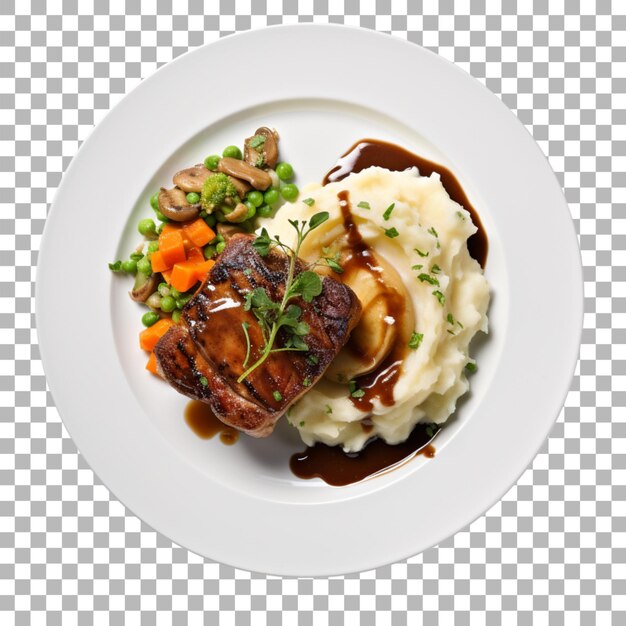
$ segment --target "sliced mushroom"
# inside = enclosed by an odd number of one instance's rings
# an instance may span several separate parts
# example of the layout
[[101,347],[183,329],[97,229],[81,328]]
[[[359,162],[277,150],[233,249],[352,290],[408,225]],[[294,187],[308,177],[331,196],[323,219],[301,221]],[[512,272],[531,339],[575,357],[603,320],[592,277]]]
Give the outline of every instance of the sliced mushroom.
[[167,218],[177,222],[183,222],[194,218],[200,213],[200,204],[191,204],[187,201],[185,191],[176,187],[169,190],[161,188],[158,198],[159,209]]
[[182,170],[176,173],[173,178],[173,184],[187,193],[192,192],[201,193],[203,185],[206,179],[213,175],[214,173],[202,164],[198,164],[193,167]]
[[278,159],[278,136],[276,132],[266,127],[261,127],[256,130],[255,135],[246,139],[244,143],[244,158],[247,163],[256,167],[265,167],[274,168]]
[[137,302],[145,302],[157,289],[160,279],[160,274],[154,273],[149,276],[147,276],[139,271],[136,276],[132,291],[129,292],[131,299]]
[[252,189],[251,185],[247,182],[238,178],[232,177],[234,176],[229,176],[229,179],[235,188],[238,194],[241,199],[245,198],[246,194]]
[[242,179],[249,182],[255,189],[261,190],[265,190],[271,185],[272,180],[268,173],[241,160],[229,157],[225,157],[219,160],[218,171],[225,173],[236,178]]
[[242,228],[234,224],[222,223],[217,223],[217,231],[219,235],[221,235],[226,242],[236,234],[239,233],[244,232]]
[[238,203],[234,209],[234,210],[227,214],[225,214],[225,219],[229,222],[234,223],[238,223],[244,221],[248,212],[248,207],[242,203]]

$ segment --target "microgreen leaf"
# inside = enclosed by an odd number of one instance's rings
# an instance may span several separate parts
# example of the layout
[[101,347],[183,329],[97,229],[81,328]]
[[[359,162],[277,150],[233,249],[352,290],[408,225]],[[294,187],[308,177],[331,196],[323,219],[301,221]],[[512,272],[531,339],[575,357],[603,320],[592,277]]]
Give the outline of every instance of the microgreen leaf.
[[263,228],[260,235],[252,242],[252,245],[259,254],[264,257],[269,254],[271,244],[271,240],[267,231],[265,228]]
[[316,214],[311,217],[309,221],[309,230],[313,230],[329,219],[329,213],[325,211]]
[[302,202],[310,207],[314,205],[315,201],[313,198],[307,198],[302,201]]
[[358,209],[359,208],[365,209],[367,210],[371,210],[371,207],[369,203],[365,201],[362,201],[357,204]]
[[384,233],[387,237],[392,238],[398,237],[399,233],[395,227],[393,227],[388,229],[384,229]]
[[121,271],[122,265],[122,260],[118,260],[113,263],[109,263],[108,266],[110,270],[114,272],[118,272]]
[[335,260],[330,258],[326,258],[325,260],[327,264],[334,272],[338,274],[342,274],[344,271],[343,267],[336,261]]
[[310,271],[305,271],[298,275],[289,291],[290,296],[300,295],[305,302],[310,302],[322,292],[322,282],[320,276],[314,272]]

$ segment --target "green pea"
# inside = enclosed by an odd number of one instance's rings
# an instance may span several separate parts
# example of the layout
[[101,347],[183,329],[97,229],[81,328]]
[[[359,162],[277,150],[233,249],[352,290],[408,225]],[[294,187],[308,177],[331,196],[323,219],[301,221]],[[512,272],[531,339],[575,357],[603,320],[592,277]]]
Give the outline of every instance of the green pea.
[[273,212],[273,211],[272,207],[266,204],[261,206],[257,209],[257,215],[260,217],[264,218],[271,217]]
[[158,233],[156,234],[161,234],[162,231],[165,225],[165,223],[160,223],[157,227],[156,232]]
[[150,218],[146,218],[141,220],[138,225],[138,230],[141,235],[147,236],[156,234],[156,226],[154,221]]
[[165,282],[161,282],[158,286],[158,293],[163,297],[169,296],[170,294],[170,289],[169,285]]
[[239,147],[234,145],[230,145],[225,148],[223,152],[223,157],[233,158],[238,159],[242,159],[242,153]]
[[137,271],[137,261],[132,259],[129,259],[129,260],[122,262],[122,270],[126,273],[131,274],[135,274]]
[[158,313],[150,311],[143,315],[141,321],[144,326],[149,327],[156,323],[160,319]]
[[141,273],[147,276],[150,276],[152,272],[151,262],[145,257],[137,262],[137,270]]
[[218,155],[212,155],[205,158],[204,163],[205,167],[209,168],[208,169],[213,171],[217,169],[219,162],[221,157]]
[[174,310],[172,313],[172,320],[174,323],[178,323],[180,321],[181,315],[181,311],[177,310]]
[[154,193],[150,198],[150,204],[152,208],[156,211],[158,211],[159,207],[158,196],[159,198],[159,192]]
[[226,246],[226,243],[222,241],[216,245],[216,252],[219,254],[221,254],[224,250]]
[[212,245],[206,245],[203,250],[204,256],[207,260],[212,258],[216,253],[216,247]]
[[217,220],[215,216],[216,215],[210,214],[204,218],[204,220],[208,226],[212,228],[216,225]]
[[293,167],[289,163],[281,162],[276,166],[275,171],[279,178],[283,181],[288,181],[292,179],[294,175]]
[[264,201],[264,197],[262,193],[258,191],[252,191],[247,194],[246,198],[255,208],[262,205]]
[[170,295],[175,299],[179,298],[181,294],[180,293],[178,290],[172,287],[170,287]]
[[192,296],[193,295],[189,294],[187,295],[181,296],[176,302],[176,308],[181,309],[188,303]]
[[250,203],[246,202],[246,206],[248,207],[248,210],[245,218],[244,221],[251,219],[256,215],[257,209],[252,203]]
[[278,202],[280,198],[280,194],[278,190],[274,188],[271,188],[264,193],[264,200],[265,204],[272,206]]
[[173,311],[176,307],[176,302],[174,298],[170,295],[169,295],[162,298],[161,303],[161,309],[165,312],[169,312]]
[[223,235],[219,234],[217,234],[215,238],[208,243],[211,245],[215,245],[220,242],[223,241],[224,241],[224,239]]
[[164,215],[157,209],[155,209],[155,215],[158,221],[165,223],[169,222],[169,219]]
[[146,301],[146,304],[153,309],[160,308],[162,299],[160,294],[158,292],[154,292],[156,293],[151,294]]
[[281,189],[281,194],[284,199],[290,202],[294,202],[297,198],[299,194],[298,187],[294,184],[285,184]]
[[191,192],[186,194],[186,198],[188,203],[192,204],[196,204],[200,202],[200,197],[199,193]]
[[157,251],[159,249],[159,245],[158,241],[151,241],[148,245],[148,252],[152,253]]

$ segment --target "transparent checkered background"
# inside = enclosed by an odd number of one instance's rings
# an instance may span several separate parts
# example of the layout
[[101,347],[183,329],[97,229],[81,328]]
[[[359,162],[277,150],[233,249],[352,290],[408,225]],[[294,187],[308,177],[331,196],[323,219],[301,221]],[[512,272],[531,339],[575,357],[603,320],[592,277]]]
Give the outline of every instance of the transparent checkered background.
[[[559,0],[530,2],[492,1],[352,0],[261,0],[108,2],[97,0],[0,0],[0,491],[0,624],[121,623],[124,611],[129,623],[215,623],[232,624],[276,624],[297,616],[301,624],[338,624],[359,613],[363,624],[626,624],[626,291],[624,287],[626,250],[626,1]],[[315,580],[285,580],[253,574],[203,560],[146,527],[120,504],[90,471],[66,433],[46,386],[34,328],[34,284],[38,250],[49,204],[67,166],[92,127],[133,87],[173,57],[230,33],[273,23],[341,22],[385,31],[422,45],[459,64],[505,101],[534,135],[560,179],[579,233],[585,270],[585,327],[580,362],[561,416],[534,463],[498,505],[455,537],[407,562],[352,576]],[[69,326],[79,296],[68,286],[66,293]]]

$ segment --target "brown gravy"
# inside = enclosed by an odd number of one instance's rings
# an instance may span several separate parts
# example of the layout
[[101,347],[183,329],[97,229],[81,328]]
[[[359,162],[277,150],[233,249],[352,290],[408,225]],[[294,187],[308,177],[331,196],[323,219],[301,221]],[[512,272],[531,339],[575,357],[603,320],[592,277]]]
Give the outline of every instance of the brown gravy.
[[232,445],[239,439],[239,432],[223,423],[214,415],[210,407],[205,403],[196,400],[192,400],[187,404],[184,415],[186,423],[197,436],[203,439],[212,439],[215,435],[219,434],[221,442],[227,445]]
[[417,167],[422,176],[430,176],[434,171],[440,175],[442,184],[452,199],[460,204],[470,213],[474,224],[478,230],[468,241],[468,249],[471,255],[484,269],[487,258],[488,250],[488,241],[486,233],[477,212],[470,202],[456,177],[449,169],[410,152],[394,144],[370,138],[357,141],[346,153],[339,158],[336,164],[326,175],[323,180],[323,184],[340,181],[352,173],[357,173],[371,166],[378,166],[394,171],[402,171],[412,167]]
[[405,442],[392,446],[379,439],[373,439],[357,454],[344,453],[340,446],[333,447],[318,443],[291,457],[290,468],[295,475],[303,479],[318,477],[333,486],[343,486],[355,483],[391,468],[418,455],[423,455],[432,459],[435,455],[435,450],[431,443],[432,438],[426,431],[426,425],[418,424]]
[[[349,276],[351,272],[363,270],[373,274],[382,284],[385,289],[383,294],[386,304],[388,314],[399,322],[404,318],[406,306],[405,298],[394,289],[387,286],[381,278],[380,269],[377,265],[376,257],[373,251],[363,239],[352,216],[349,193],[341,190],[338,194],[339,202],[342,213],[350,254],[342,263],[345,276]],[[360,397],[351,396],[352,403],[363,412],[370,412],[373,408],[373,401],[376,397],[385,406],[393,406],[393,390],[401,372],[401,366],[404,358],[409,337],[399,333],[388,355],[378,367],[372,372],[356,379],[356,386],[365,394]],[[351,349],[351,343],[347,342],[347,349]]]

